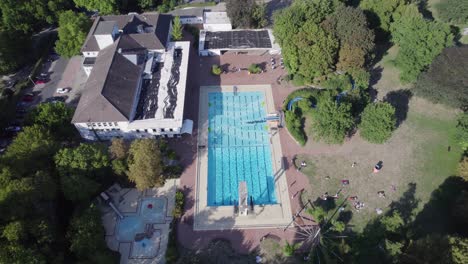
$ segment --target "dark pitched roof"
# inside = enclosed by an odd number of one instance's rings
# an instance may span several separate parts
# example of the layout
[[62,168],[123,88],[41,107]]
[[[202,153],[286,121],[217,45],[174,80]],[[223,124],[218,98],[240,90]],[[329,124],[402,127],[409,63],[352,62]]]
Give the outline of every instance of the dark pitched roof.
[[138,43],[148,49],[164,49],[167,43],[170,24],[172,17],[171,15],[154,13],[146,13],[142,14],[116,15],[98,17],[93,24],[81,50],[82,52],[99,51],[99,47],[94,36],[95,33],[101,23],[110,24],[105,22],[115,22],[123,35],[130,35]]
[[99,22],[95,30],[94,35],[105,34],[111,34],[113,31],[116,24],[116,22],[114,21],[103,21]]
[[142,66],[135,65],[118,52],[117,48],[121,39],[119,38],[114,44],[102,50],[96,60],[95,64],[86,84],[83,95],[80,100],[72,120],[73,123],[88,122],[104,122],[127,121],[131,118],[131,114],[133,110],[133,103],[138,91],[138,83],[142,73]]

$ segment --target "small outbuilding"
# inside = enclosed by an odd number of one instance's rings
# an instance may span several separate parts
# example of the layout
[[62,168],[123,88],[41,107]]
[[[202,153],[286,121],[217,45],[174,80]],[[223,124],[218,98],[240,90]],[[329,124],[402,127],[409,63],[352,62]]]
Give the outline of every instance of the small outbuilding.
[[227,31],[232,30],[232,25],[230,20],[226,12],[205,12],[204,15],[204,19],[203,26],[204,30],[209,31]]

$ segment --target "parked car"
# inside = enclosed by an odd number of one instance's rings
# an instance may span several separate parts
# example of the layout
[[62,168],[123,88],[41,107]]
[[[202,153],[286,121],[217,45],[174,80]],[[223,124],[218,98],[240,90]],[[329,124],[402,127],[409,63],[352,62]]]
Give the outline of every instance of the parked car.
[[9,80],[11,81],[7,81],[5,84],[5,88],[13,89],[18,82],[17,80]]
[[34,94],[30,93],[26,94],[22,97],[22,102],[32,102],[34,99]]
[[4,131],[9,132],[17,132],[21,131],[21,127],[17,126],[10,126],[4,129],[6,130]]
[[60,94],[64,94],[70,92],[71,90],[71,88],[58,88],[56,91],[56,93]]
[[37,79],[35,82],[36,85],[43,84],[44,84],[48,82],[48,80],[44,79]]

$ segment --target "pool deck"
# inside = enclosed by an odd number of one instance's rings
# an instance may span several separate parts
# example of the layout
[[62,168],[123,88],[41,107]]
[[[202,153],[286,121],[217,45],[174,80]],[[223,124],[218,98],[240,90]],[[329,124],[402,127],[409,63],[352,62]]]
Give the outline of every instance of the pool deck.
[[[272,156],[272,163],[275,180],[275,190],[278,204],[266,205],[254,205],[254,212],[249,212],[248,216],[239,216],[234,213],[234,206],[207,206],[208,184],[208,148],[198,148],[197,174],[195,207],[194,222],[193,226],[194,230],[213,230],[236,229],[269,228],[281,226],[285,226],[291,221],[292,217],[287,181],[285,172],[282,165],[282,153],[279,134],[270,130],[270,145]],[[204,86],[200,87],[200,93],[198,127],[198,145],[208,146],[208,93],[213,92],[234,92],[236,87],[237,92],[264,92],[267,113],[271,113],[276,112],[273,99],[272,90],[270,85],[237,85],[237,86]]]
[[142,258],[132,257],[132,252],[135,256],[136,252],[132,251],[133,242],[125,241],[119,241],[117,237],[117,226],[118,218],[114,211],[107,205],[100,205],[103,222],[106,233],[106,242],[108,247],[112,250],[119,251],[121,255],[120,264],[134,264],[165,263],[165,254],[167,246],[169,230],[169,226],[172,220],[172,213],[175,203],[175,193],[180,180],[176,179],[168,179],[163,187],[149,189],[143,192],[133,189],[124,189],[117,185],[112,186],[106,191],[111,197],[119,211],[125,216],[135,216],[140,212],[141,200],[148,198],[162,198],[166,200],[166,207],[164,222],[152,223],[152,228],[158,237],[155,237],[156,246],[158,249],[155,256],[150,258]]

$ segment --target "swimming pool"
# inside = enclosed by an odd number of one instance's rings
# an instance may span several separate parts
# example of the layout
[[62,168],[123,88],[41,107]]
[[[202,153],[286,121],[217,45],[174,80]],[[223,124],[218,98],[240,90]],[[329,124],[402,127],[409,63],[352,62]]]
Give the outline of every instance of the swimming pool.
[[234,205],[238,203],[238,190],[239,182],[246,180],[249,197],[252,197],[254,204],[272,204],[276,203],[271,151],[267,123],[263,120],[267,115],[266,111],[264,93],[260,92],[208,92],[208,99],[208,202],[208,206]]
[[166,209],[166,199],[164,198],[144,198],[146,199],[142,199],[141,203],[140,214],[143,218],[145,221],[153,223],[165,223]]
[[144,232],[145,224],[140,216],[125,216],[124,218],[119,220],[118,224],[117,233],[117,239],[120,241],[133,241],[136,233],[140,233]]

